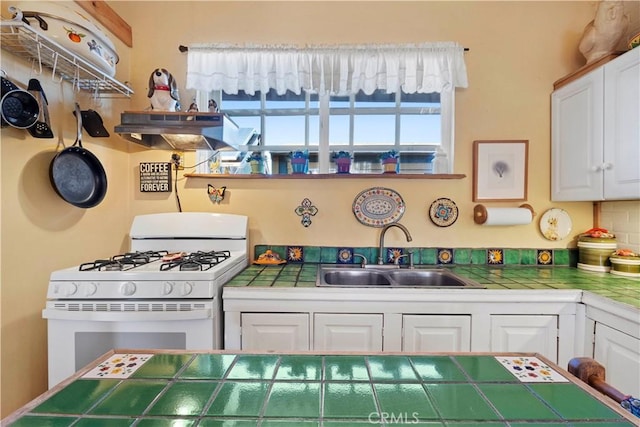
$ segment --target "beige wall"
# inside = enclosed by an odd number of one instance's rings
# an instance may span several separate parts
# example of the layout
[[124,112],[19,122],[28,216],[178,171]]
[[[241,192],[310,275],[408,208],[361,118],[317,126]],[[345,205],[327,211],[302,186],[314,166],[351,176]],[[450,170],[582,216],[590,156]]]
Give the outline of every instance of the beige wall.
[[[567,247],[569,240],[553,243],[542,239],[535,223],[518,227],[482,228],[472,223],[471,180],[472,142],[477,139],[528,139],[530,143],[529,201],[539,214],[552,206],[565,208],[572,217],[576,233],[591,226],[591,203],[552,203],[549,199],[550,109],[549,97],[553,82],[584,63],[576,48],[584,26],[592,19],[596,2],[279,2],[108,2],[133,28],[134,47],[130,50],[116,40],[121,57],[117,78],[130,82],[136,93],[131,100],[102,100],[102,106],[92,105],[86,94],[73,94],[69,85],[46,82],[45,90],[50,98],[55,129],[68,143],[74,141],[72,109],[73,98],[80,97],[82,107],[98,109],[110,131],[118,123],[120,110],[147,108],[146,88],[149,74],[156,66],[171,69],[181,85],[182,104],[188,104],[194,94],[184,89],[187,56],[178,51],[178,45],[205,42],[254,43],[395,43],[446,40],[455,40],[472,49],[466,55],[470,88],[457,91],[455,172],[468,175],[464,180],[229,180],[180,177],[178,187],[183,210],[249,214],[252,244],[376,245],[378,230],[359,225],[351,211],[352,200],[360,190],[373,186],[388,186],[403,195],[408,208],[402,221],[412,231],[415,246],[474,247]],[[49,272],[102,256],[108,256],[127,247],[127,231],[133,214],[178,210],[174,194],[144,194],[137,192],[137,165],[144,161],[168,161],[170,152],[144,150],[124,142],[115,134],[108,140],[85,138],[85,144],[106,166],[110,189],[104,202],[94,209],[80,210],[63,203],[51,190],[47,169],[57,141],[31,139],[23,130],[3,129],[0,149],[2,258],[1,371],[1,404],[3,417],[46,389],[46,322],[41,319]],[[430,223],[426,209],[437,197],[449,197],[459,205],[461,216],[454,226],[441,230]],[[14,81],[25,84],[32,75],[29,66],[2,52],[2,67]],[[293,211],[306,196],[320,209],[309,228],[303,228]],[[207,183],[228,188],[226,198],[222,205],[211,204],[206,193]],[[18,262],[26,256],[36,265],[21,269]],[[403,243],[398,234],[389,233],[389,241]],[[186,165],[194,164],[193,155],[186,155]],[[3,1],[0,6],[4,12],[9,2]],[[634,9],[634,24],[640,22]]]

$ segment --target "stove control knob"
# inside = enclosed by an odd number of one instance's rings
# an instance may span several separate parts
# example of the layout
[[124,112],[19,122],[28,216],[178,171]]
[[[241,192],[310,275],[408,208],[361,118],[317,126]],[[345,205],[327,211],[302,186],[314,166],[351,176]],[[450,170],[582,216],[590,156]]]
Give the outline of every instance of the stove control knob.
[[173,291],[175,283],[173,282],[168,281],[163,283],[162,294],[165,295],[169,295]]
[[135,283],[131,282],[126,282],[121,285],[120,290],[121,294],[125,296],[129,296],[133,295],[136,291],[136,287]]
[[97,287],[96,283],[92,282],[88,283],[83,286],[84,290],[84,295],[86,296],[90,296],[94,295],[97,291]]
[[61,293],[65,296],[70,296],[74,295],[77,291],[78,287],[76,283],[74,282],[70,282],[72,283],[68,283],[63,286],[62,285]]
[[193,290],[193,283],[191,282],[185,282],[182,287],[181,294],[184,296],[190,295]]

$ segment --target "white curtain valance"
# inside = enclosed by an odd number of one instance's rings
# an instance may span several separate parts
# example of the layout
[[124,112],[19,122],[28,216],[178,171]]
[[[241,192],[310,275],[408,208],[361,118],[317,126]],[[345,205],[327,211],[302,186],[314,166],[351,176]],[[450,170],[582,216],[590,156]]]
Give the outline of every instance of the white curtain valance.
[[266,92],[273,88],[280,96],[289,90],[299,95],[302,90],[335,95],[345,95],[355,93],[361,90],[368,95],[379,89],[394,93],[399,86],[404,93],[424,93],[441,92],[458,87],[467,87],[467,74],[464,59],[464,48],[455,42],[436,42],[432,43],[392,45],[347,45],[306,47],[284,46],[249,46],[243,47],[223,45],[189,46],[186,88],[207,91],[222,90],[230,94],[236,94],[241,90],[252,95],[257,91]]

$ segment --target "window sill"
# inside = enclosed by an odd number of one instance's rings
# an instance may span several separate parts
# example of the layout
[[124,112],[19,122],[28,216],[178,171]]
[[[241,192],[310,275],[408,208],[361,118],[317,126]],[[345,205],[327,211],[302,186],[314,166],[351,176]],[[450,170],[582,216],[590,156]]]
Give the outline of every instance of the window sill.
[[293,174],[289,175],[281,174],[270,175],[260,174],[183,174],[187,178],[206,178],[210,179],[214,178],[235,179],[336,179],[363,179],[374,178],[378,179],[382,178],[387,179],[460,179],[466,178],[465,174],[389,174],[382,173],[368,174],[343,174],[333,173],[331,174]]

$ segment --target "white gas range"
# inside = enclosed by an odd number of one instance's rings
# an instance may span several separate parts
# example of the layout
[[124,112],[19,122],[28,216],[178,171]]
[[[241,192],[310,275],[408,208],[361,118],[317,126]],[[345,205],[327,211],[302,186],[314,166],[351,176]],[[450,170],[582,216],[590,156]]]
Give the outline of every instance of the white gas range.
[[190,213],[166,213],[135,216],[130,231],[131,246],[129,252],[83,263],[78,266],[56,271],[51,274],[43,316],[48,322],[48,347],[49,387],[52,387],[112,348],[179,349],[199,350],[218,349],[223,345],[221,305],[221,286],[245,268],[248,264],[248,217],[239,215],[194,212]]

